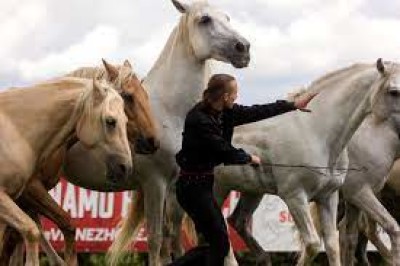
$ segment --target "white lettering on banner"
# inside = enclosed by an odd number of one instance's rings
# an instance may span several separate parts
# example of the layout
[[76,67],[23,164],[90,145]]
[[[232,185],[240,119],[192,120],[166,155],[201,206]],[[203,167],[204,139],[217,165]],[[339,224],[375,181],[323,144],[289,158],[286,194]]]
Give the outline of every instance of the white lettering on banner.
[[77,204],[75,194],[75,190],[73,185],[69,183],[67,183],[66,191],[64,195],[63,209],[71,214],[72,218],[76,217],[77,215]]
[[58,183],[53,189],[49,191],[49,193],[52,197],[58,204],[59,205],[61,205],[62,191],[62,184],[60,183]]
[[111,230],[108,229],[104,230],[104,239],[103,237],[104,241],[113,241],[116,235],[116,230],[115,228]]
[[93,191],[81,188],[79,190],[79,196],[80,202],[79,206],[78,217],[76,218],[83,218],[86,211],[89,212],[90,210],[91,214],[92,219],[93,218],[97,218],[98,216],[98,206],[97,202],[99,193],[98,191]]
[[95,229],[91,228],[87,228],[85,231],[86,235],[86,239],[84,240],[88,241],[92,241],[90,242],[96,241],[97,237],[95,237]]
[[44,236],[47,237],[45,238],[51,241],[63,241],[64,239],[64,237],[60,230],[55,228],[51,228],[50,230],[44,232]]
[[80,228],[77,228],[75,237],[76,241],[85,241],[85,231]]
[[114,210],[113,205],[114,207],[114,194],[112,193],[100,193],[99,204],[99,214],[100,218],[104,218],[105,219],[113,217]]
[[[76,232],[76,241],[102,242],[105,241],[113,241],[115,238],[117,230],[114,228],[78,228]],[[55,228],[51,228],[50,230],[44,232],[45,238],[51,241],[61,241],[65,240],[60,230]]]

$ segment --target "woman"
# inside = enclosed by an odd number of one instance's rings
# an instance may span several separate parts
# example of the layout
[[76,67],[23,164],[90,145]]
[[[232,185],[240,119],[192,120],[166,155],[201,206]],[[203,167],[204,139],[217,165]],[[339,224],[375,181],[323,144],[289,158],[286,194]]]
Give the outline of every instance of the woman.
[[234,77],[226,74],[218,74],[211,77],[203,96],[203,100],[194,106],[189,112],[186,117],[183,135],[182,148],[175,157],[181,169],[176,186],[177,200],[193,221],[197,231],[203,235],[210,246],[194,249],[171,265],[199,265],[220,266],[224,265],[224,259],[229,250],[229,240],[226,225],[222,214],[213,195],[213,184],[214,180],[213,171],[214,167],[222,163],[226,165],[239,164],[245,164],[260,165],[260,160],[259,156],[248,154],[242,149],[238,149],[232,146],[231,142],[234,128],[236,126],[254,122],[297,109],[304,111],[308,103],[315,95],[306,96],[293,102],[289,102],[280,100],[270,104],[247,106],[235,104],[237,98],[238,86]]

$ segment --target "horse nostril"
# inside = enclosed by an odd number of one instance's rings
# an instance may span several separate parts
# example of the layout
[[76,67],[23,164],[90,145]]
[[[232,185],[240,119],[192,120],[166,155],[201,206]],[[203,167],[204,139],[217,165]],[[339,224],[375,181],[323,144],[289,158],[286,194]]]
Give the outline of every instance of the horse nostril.
[[246,52],[247,48],[246,45],[241,42],[237,42],[235,45],[235,49],[240,53],[242,53]]

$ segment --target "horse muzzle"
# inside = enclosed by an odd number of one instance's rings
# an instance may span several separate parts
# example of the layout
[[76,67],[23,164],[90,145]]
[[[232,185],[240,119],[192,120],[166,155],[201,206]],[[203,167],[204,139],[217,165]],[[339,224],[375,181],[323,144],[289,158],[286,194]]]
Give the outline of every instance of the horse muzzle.
[[121,156],[117,155],[109,155],[106,160],[107,170],[107,175],[106,173],[107,179],[108,179],[113,183],[117,183],[121,181],[123,181],[128,178],[132,172],[133,168],[131,164],[125,161]]

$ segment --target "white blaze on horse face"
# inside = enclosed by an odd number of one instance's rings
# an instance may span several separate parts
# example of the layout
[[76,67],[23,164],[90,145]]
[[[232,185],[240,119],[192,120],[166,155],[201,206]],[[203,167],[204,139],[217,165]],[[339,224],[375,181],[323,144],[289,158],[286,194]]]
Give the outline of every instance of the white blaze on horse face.
[[247,67],[250,60],[250,52],[249,54],[250,45],[248,41],[234,30],[230,24],[228,16],[220,11],[211,6],[206,2],[194,2],[186,12],[190,42],[196,57],[201,60],[212,59],[230,63],[235,67],[240,68]]

